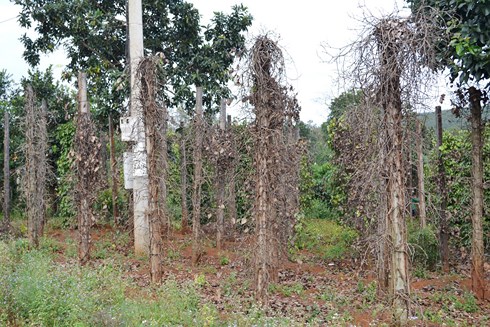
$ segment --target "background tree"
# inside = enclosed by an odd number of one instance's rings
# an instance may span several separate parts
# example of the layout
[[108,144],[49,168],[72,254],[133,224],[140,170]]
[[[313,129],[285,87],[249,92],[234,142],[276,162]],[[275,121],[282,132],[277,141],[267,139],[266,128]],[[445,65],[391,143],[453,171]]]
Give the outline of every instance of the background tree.
[[[70,61],[64,72],[64,78],[70,80],[74,72],[81,69],[87,72],[90,83],[90,92],[93,96],[93,105],[94,117],[99,117],[102,126],[106,129],[109,114],[116,119],[121,115],[127,93],[127,54],[124,46],[127,42],[127,22],[119,18],[127,16],[126,9],[126,0],[109,1],[99,0],[80,0],[76,1],[60,0],[51,1],[41,0],[13,0],[22,7],[18,22],[26,28],[33,26],[39,35],[34,39],[24,35],[21,39],[25,47],[24,57],[31,66],[39,64],[40,53],[50,53],[59,47],[63,47]],[[194,92],[191,88],[194,84],[203,88],[203,103],[205,109],[216,109],[211,106],[219,103],[219,99],[228,97],[230,92],[227,85],[231,75],[230,67],[236,57],[241,55],[244,48],[245,38],[242,34],[251,25],[252,19],[244,6],[233,6],[231,14],[216,13],[210,25],[205,27],[201,25],[199,12],[189,2],[179,1],[145,1],[143,5],[144,37],[145,53],[150,54],[162,53],[166,59],[163,63],[163,69],[168,73],[170,86],[165,94],[166,105],[170,107],[181,105],[189,111],[193,112]]]
[[11,194],[10,187],[10,129],[9,106],[9,94],[11,91],[12,81],[6,70],[0,70],[0,107],[4,113],[3,126],[4,131],[3,146],[3,187],[3,222],[5,230],[9,230],[10,218]]
[[449,39],[442,38],[435,46],[435,50],[439,59],[439,68],[449,68],[451,82],[455,82],[459,90],[459,102],[470,106],[471,126],[473,143],[472,147],[473,183],[472,215],[473,229],[472,256],[472,279],[473,289],[479,298],[485,298],[484,259],[483,228],[483,181],[482,138],[482,110],[488,102],[485,92],[479,90],[481,84],[487,83],[483,87],[486,91],[490,91],[490,52],[488,48],[490,41],[490,8],[485,1],[457,0],[444,1],[440,0],[407,0],[413,12],[428,13],[429,7],[436,8],[442,13],[439,17],[441,29],[441,33],[448,33]]
[[[94,104],[107,122],[107,113],[113,112],[116,118],[120,113],[126,90],[122,84],[127,54],[125,48],[127,40],[126,31],[126,21],[120,19],[126,16],[126,0],[107,1],[101,0],[57,0],[53,1],[41,0],[11,0],[22,7],[19,17],[19,22],[22,27],[29,28],[33,26],[39,35],[33,39],[26,34],[20,39],[25,47],[24,57],[31,66],[39,64],[41,53],[49,53],[62,46],[70,61],[64,72],[65,79],[71,79],[79,69],[85,69],[91,81],[91,94],[94,94]],[[167,60],[164,67],[168,74],[173,93],[167,93],[167,105],[174,105],[185,103],[185,107],[192,111],[194,99],[194,93],[191,87],[196,84],[204,87],[203,103],[208,107],[213,103],[218,105],[220,97],[226,97],[230,94],[226,84],[230,76],[229,68],[235,57],[243,52],[245,39],[242,33],[251,25],[252,19],[244,6],[234,6],[230,15],[217,12],[212,20],[212,24],[202,29],[199,12],[191,4],[181,0],[175,1],[152,1],[144,1],[143,7],[144,35],[145,53],[162,52]]]

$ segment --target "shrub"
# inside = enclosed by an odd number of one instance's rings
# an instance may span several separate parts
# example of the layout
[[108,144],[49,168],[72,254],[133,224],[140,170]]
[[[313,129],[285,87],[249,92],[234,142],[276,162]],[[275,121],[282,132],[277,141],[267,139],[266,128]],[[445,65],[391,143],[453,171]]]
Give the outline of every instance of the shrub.
[[439,248],[437,236],[432,226],[428,226],[424,229],[416,228],[409,226],[408,242],[411,250],[412,264],[417,268],[423,268],[433,270],[435,267],[439,259]]
[[346,256],[351,256],[355,254],[352,248],[353,242],[357,239],[358,235],[356,231],[350,228],[329,220],[313,219],[304,219],[299,222],[296,227],[296,240],[295,244],[298,249],[306,249],[322,257],[327,260],[338,260],[343,258]]
[[[80,267],[74,264],[57,265],[52,259],[52,247],[48,246],[43,250],[29,250],[25,239],[8,243],[0,242],[0,326],[170,326],[216,326],[223,318],[213,304],[203,300],[197,292],[207,284],[204,273],[197,275],[196,280],[184,283],[170,279],[157,288],[129,288],[121,272],[109,261],[95,267]],[[245,315],[233,312],[222,325],[256,325],[291,326],[290,322],[285,319],[266,318],[263,311],[252,309]],[[285,289],[290,292],[301,292],[301,284]],[[228,281],[231,287],[235,287],[236,275],[231,273]]]

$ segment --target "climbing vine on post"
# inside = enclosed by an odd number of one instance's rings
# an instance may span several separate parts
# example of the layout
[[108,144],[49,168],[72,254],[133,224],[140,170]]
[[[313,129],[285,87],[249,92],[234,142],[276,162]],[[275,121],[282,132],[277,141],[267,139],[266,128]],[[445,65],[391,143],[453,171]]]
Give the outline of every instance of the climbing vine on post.
[[255,222],[256,245],[255,256],[255,276],[256,296],[263,305],[268,305],[268,283],[277,281],[280,260],[284,258],[284,238],[282,235],[287,234],[287,230],[282,222],[288,220],[287,210],[297,211],[286,205],[288,199],[286,185],[290,180],[288,176],[298,174],[290,169],[300,168],[289,164],[287,141],[287,136],[284,132],[288,116],[297,120],[299,116],[299,107],[293,97],[288,93],[292,88],[286,84],[284,75],[285,71],[283,53],[277,43],[266,36],[259,36],[250,51],[249,60],[248,83],[250,94],[246,97],[253,106],[252,112],[256,118],[252,129],[254,144],[255,196],[253,211]]
[[[379,19],[372,17],[365,18],[365,29],[361,31],[360,39],[342,50],[341,54],[336,58],[342,67],[348,67],[348,75],[355,89],[361,89],[363,96],[361,107],[368,108],[371,113],[377,115],[381,118],[375,131],[379,149],[377,156],[379,165],[371,170],[371,178],[361,181],[365,185],[371,185],[383,205],[379,206],[379,213],[372,215],[377,222],[381,240],[377,242],[378,248],[378,273],[384,276],[378,276],[380,281],[387,280],[389,298],[393,305],[393,316],[395,323],[407,323],[411,311],[406,220],[407,215],[405,201],[408,196],[405,184],[403,150],[403,110],[423,106],[426,99],[424,91],[433,81],[433,72],[437,65],[437,59],[433,46],[445,36],[434,23],[437,12],[432,10],[431,16],[414,14],[406,19],[394,15]],[[364,139],[371,135],[373,131],[362,126],[355,127],[365,134]],[[364,194],[363,198],[369,202],[370,194]],[[353,177],[360,172],[357,168],[352,174]],[[377,116],[364,120],[369,122]]]
[[201,234],[201,225],[200,221],[201,217],[201,204],[202,174],[203,168],[202,155],[204,124],[202,100],[203,88],[200,86],[196,86],[196,105],[195,116],[193,124],[194,142],[193,152],[194,174],[193,183],[192,204],[193,208],[192,217],[192,264],[197,265],[202,255]]
[[149,209],[148,216],[150,240],[150,268],[151,282],[160,284],[163,274],[163,235],[169,228],[169,218],[166,211],[167,140],[166,138],[167,122],[167,112],[164,101],[159,92],[163,87],[164,83],[161,79],[161,71],[159,68],[160,57],[155,56],[143,59],[139,65],[138,72],[138,76],[141,80],[141,100],[143,108],[143,115],[146,128],[148,163],[147,162],[149,185],[148,183]]
[[78,97],[78,111],[75,141],[75,159],[77,178],[76,193],[77,216],[79,237],[78,258],[81,265],[86,264],[90,259],[90,228],[93,221],[93,206],[96,196],[96,186],[99,180],[98,173],[100,166],[100,154],[101,145],[95,132],[95,128],[90,116],[89,104],[87,98],[87,90],[86,73],[80,72],[78,76],[78,86],[79,90]]
[[47,141],[46,116],[47,106],[45,100],[40,107],[37,103],[35,94],[31,85],[27,85],[25,91],[25,119],[26,139],[25,154],[26,160],[25,167],[26,173],[24,187],[24,194],[26,201],[26,208],[28,219],[28,232],[29,242],[32,247],[38,247],[40,239],[43,233],[43,228],[46,216],[46,180],[48,167],[46,158],[47,148]]

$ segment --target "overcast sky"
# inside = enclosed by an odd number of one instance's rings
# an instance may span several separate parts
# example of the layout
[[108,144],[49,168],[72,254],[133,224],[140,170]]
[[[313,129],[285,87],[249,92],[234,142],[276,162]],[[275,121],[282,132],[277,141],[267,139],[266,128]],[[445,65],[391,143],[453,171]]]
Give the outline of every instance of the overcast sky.
[[[280,43],[289,58],[288,77],[298,93],[298,97],[302,107],[301,120],[306,121],[311,120],[318,124],[326,120],[328,113],[328,102],[344,90],[335,82],[337,70],[334,64],[325,63],[321,57],[325,58],[321,44],[326,43],[333,47],[342,47],[355,39],[359,28],[358,19],[368,11],[377,17],[403,8],[405,3],[401,0],[344,0],[336,1],[314,0],[295,1],[273,0],[191,0],[203,15],[203,24],[207,24],[214,11],[229,12],[232,5],[242,3],[248,8],[254,19],[249,38],[266,31],[271,31],[280,36]],[[18,82],[27,72],[28,68],[22,58],[23,47],[18,38],[25,32],[19,27],[16,18],[19,8],[7,0],[0,0],[0,39],[2,43],[0,53],[0,69],[6,69]],[[41,69],[53,63],[55,70],[55,77],[58,77],[66,61],[62,50],[42,58]]]

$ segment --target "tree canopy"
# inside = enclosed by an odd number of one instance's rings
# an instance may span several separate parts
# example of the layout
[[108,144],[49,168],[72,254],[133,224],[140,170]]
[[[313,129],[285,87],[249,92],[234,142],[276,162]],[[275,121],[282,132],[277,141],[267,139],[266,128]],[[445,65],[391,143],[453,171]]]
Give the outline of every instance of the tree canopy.
[[[437,44],[437,50],[442,68],[449,67],[452,81],[458,81],[460,85],[470,81],[477,82],[490,79],[490,1],[456,0],[406,0],[410,5],[413,12],[428,10],[432,7],[440,11],[439,19],[443,20],[445,30],[441,33],[449,33],[450,37],[446,41],[442,38],[440,44]],[[490,89],[490,83],[487,83],[485,87]]]
[[[49,53],[60,47],[64,49],[70,61],[65,71],[64,79],[72,80],[78,70],[86,70],[94,92],[103,103],[102,110],[116,111],[120,108],[125,93],[121,83],[127,60],[126,41],[127,41],[126,0],[10,0],[22,7],[18,20],[21,26],[27,28],[34,27],[38,35],[35,39],[24,34],[21,39],[25,47],[24,58],[32,67],[40,63],[40,54]],[[168,103],[175,105],[184,103],[186,108],[193,108],[193,84],[203,86],[205,90],[204,101],[208,106],[219,103],[219,98],[230,95],[226,85],[230,75],[228,70],[236,55],[240,54],[244,48],[245,38],[242,34],[251,25],[252,19],[245,6],[233,6],[231,14],[216,13],[209,26],[201,26],[199,11],[192,5],[182,0],[173,1],[153,0],[143,2],[144,40],[146,54],[163,53],[166,73],[171,87],[168,93]]]

